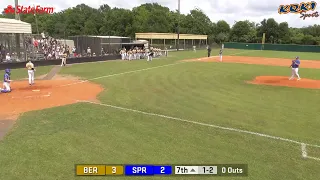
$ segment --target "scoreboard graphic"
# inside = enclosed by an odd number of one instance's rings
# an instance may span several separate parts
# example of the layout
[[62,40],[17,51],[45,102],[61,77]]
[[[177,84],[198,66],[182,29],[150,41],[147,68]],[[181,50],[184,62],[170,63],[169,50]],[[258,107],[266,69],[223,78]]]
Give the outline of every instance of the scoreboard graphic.
[[248,164],[222,164],[200,165],[140,165],[142,164],[134,165],[135,164],[127,165],[112,165],[90,164],[80,164],[75,166],[76,176],[175,176],[192,175],[196,176],[197,175],[220,176],[238,176],[242,177],[244,176],[248,176]]

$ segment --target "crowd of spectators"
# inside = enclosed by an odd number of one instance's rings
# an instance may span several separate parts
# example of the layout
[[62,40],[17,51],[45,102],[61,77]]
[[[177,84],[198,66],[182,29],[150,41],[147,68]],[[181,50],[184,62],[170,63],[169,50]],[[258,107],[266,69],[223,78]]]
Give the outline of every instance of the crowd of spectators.
[[26,40],[27,48],[30,52],[33,52],[43,54],[45,60],[57,59],[61,59],[61,58],[66,51],[67,53],[67,57],[78,57],[75,46],[71,48],[67,45],[62,43],[54,38],[47,36],[43,33],[41,33],[41,37],[39,38],[33,37]]

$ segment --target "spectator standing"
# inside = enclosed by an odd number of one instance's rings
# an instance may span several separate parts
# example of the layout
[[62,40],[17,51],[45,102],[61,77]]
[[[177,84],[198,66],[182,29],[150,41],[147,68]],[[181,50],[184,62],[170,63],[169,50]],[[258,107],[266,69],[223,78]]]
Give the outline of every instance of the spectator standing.
[[87,56],[91,56],[91,50],[89,46],[87,49]]

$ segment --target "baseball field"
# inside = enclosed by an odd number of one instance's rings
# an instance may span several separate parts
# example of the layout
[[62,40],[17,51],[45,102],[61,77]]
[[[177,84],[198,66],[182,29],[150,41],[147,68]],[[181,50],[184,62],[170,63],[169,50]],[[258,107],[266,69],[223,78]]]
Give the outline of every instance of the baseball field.
[[[318,180],[320,175],[320,53],[286,52],[243,50],[225,49],[222,63],[217,59],[218,50],[213,50],[211,58],[205,57],[207,51],[182,51],[169,53],[169,57],[165,57],[148,62],[144,60],[128,61],[110,61],[95,63],[74,64],[64,67],[50,80],[40,80],[54,67],[38,67],[36,73],[39,78],[31,88],[26,81],[27,73],[25,69],[12,70],[12,93],[0,94],[1,107],[0,112],[0,180],[55,180],[90,179],[94,180],[113,179],[167,179],[166,177],[75,177],[75,164],[248,164],[248,177],[225,177],[222,179],[278,180]],[[297,56],[301,57],[300,80],[288,80],[291,74],[290,63]],[[179,177],[175,176],[168,179],[191,180],[217,179],[209,176],[201,176]]]

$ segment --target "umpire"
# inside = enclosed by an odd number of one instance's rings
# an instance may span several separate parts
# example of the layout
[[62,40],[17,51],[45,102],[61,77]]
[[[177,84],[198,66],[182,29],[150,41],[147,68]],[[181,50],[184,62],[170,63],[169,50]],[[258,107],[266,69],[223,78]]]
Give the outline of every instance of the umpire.
[[208,57],[210,57],[211,53],[211,47],[209,45],[207,48],[208,53]]

